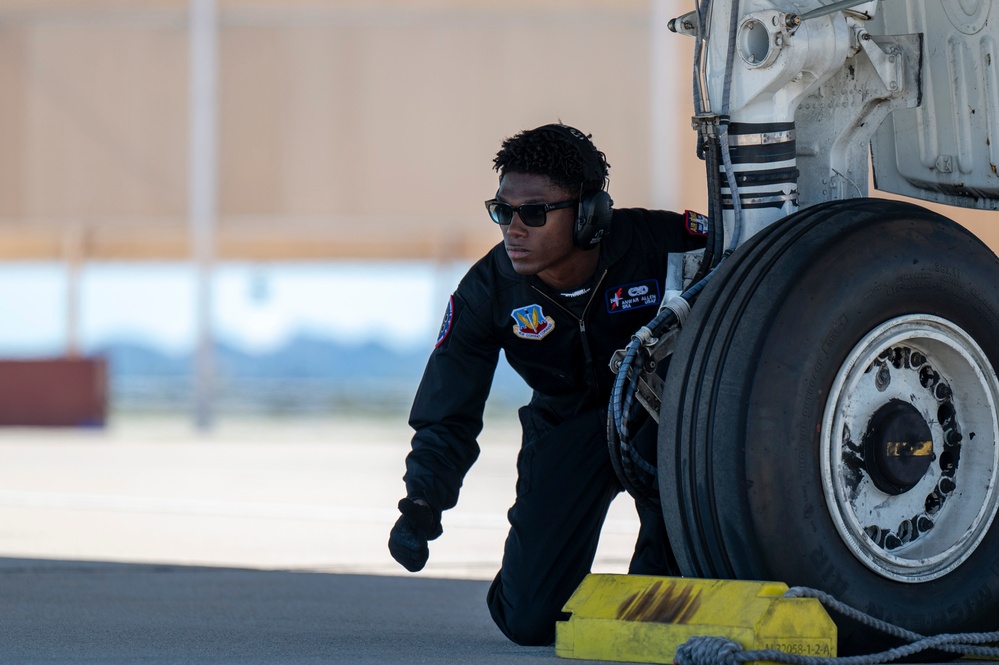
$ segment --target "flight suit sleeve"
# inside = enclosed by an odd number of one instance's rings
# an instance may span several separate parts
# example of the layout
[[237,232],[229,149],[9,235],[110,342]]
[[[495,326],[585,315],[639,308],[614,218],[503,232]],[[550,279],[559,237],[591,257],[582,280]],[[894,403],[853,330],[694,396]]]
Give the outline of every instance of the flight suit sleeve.
[[463,297],[460,287],[449,303],[437,345],[430,357],[412,407],[409,423],[415,431],[411,450],[406,460],[405,484],[410,498],[423,498],[438,512],[454,507],[464,477],[480,453],[477,438],[482,428],[482,415],[498,361],[499,344],[489,326],[487,317],[478,315]]
[[667,252],[685,252],[704,248],[706,244],[706,230],[699,222],[701,216],[686,210],[683,214],[670,211],[644,211],[647,218],[652,221],[652,226],[659,235],[659,240]]

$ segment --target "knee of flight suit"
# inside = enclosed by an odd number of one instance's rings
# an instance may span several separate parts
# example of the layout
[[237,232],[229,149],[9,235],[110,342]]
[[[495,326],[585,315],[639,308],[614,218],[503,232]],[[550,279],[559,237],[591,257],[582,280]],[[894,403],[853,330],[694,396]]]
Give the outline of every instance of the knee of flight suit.
[[548,646],[555,642],[555,623],[563,616],[559,608],[553,613],[550,608],[539,607],[537,603],[526,604],[522,607],[513,606],[505,596],[499,576],[496,577],[487,595],[487,604],[491,615],[498,628],[508,639],[522,646]]

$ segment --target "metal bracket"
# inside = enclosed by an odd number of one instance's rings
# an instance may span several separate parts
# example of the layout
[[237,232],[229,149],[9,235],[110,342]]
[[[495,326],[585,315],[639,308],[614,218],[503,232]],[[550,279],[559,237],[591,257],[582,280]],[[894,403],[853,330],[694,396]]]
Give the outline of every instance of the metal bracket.
[[636,395],[638,400],[658,425],[659,419],[659,413],[661,406],[661,396],[664,385],[663,380],[657,375],[653,373],[643,374],[639,379]]
[[703,258],[704,249],[699,249],[681,253],[669,253],[667,257],[667,273],[664,283],[664,292],[659,311],[661,312],[672,298],[680,295],[690,286]]
[[[672,354],[676,347],[679,329],[673,328],[660,338],[655,338],[643,348],[649,357],[644,369],[638,377],[631,377],[636,383],[636,398],[658,424],[662,393],[664,382],[655,371],[663,360]],[[613,373],[619,373],[624,357],[624,349],[615,352],[612,357],[610,366]]]
[[860,27],[854,32],[856,53],[837,73],[826,80],[820,88],[802,102],[796,112],[797,160],[800,171],[798,182],[799,205],[806,207],[822,201],[867,195],[869,146],[871,137],[892,111],[918,106],[920,93],[920,65],[922,43],[919,35],[870,35]]
[[696,37],[698,32],[697,23],[697,13],[694,11],[670,20],[667,25],[668,29],[672,32],[679,34]]
[[889,46],[884,51],[866,30],[860,29],[857,34],[859,45],[864,50],[885,86],[892,96],[899,96],[904,88],[904,58],[898,46]]

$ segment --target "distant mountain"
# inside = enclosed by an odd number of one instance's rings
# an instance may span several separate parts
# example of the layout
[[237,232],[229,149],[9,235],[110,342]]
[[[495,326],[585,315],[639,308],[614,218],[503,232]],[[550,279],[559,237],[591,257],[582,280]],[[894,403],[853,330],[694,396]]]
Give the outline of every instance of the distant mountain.
[[[224,344],[215,345],[216,397],[220,408],[261,410],[324,411],[347,409],[407,410],[419,383],[429,350],[416,350],[405,353],[391,350],[374,343],[350,345],[309,337],[297,337],[284,346],[271,352],[255,354]],[[112,407],[131,409],[183,409],[191,398],[193,384],[192,375],[194,359],[192,354],[172,355],[131,343],[113,343],[93,352],[108,359]],[[511,408],[526,403],[530,392],[501,357],[491,392],[491,404]]]
[[420,376],[427,357],[427,352],[398,353],[373,343],[351,346],[310,338],[300,337],[278,350],[263,354],[252,354],[222,345],[218,345],[216,357],[219,375],[237,378],[305,378],[346,379],[361,377],[396,378]]
[[108,359],[109,371],[113,379],[124,376],[138,376],[179,377],[187,375],[190,371],[190,357],[165,354],[150,348],[130,343],[117,343],[112,345],[94,350],[90,354],[104,357]]

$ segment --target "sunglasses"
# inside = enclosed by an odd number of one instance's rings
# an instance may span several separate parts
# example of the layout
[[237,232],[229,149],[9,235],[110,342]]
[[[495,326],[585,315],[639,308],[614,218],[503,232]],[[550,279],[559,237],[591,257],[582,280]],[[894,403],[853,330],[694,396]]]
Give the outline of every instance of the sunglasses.
[[511,225],[514,214],[518,214],[526,227],[542,227],[546,222],[546,216],[549,211],[573,207],[578,203],[578,199],[554,203],[529,203],[514,207],[506,203],[493,199],[484,202],[491,220],[500,225]]

